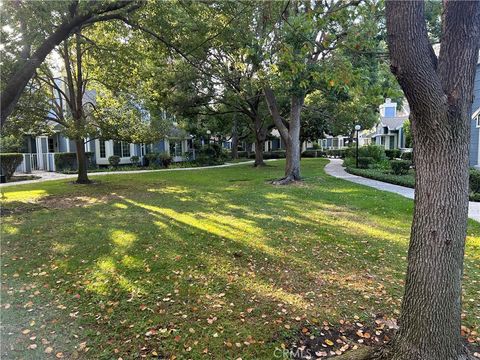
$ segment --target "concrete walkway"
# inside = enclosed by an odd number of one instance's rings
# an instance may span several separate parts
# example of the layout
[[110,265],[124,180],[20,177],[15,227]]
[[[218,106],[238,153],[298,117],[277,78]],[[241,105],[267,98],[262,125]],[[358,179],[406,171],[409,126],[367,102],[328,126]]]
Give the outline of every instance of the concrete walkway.
[[[89,177],[105,175],[128,174],[134,174],[158,172],[185,171],[211,169],[228,167],[246,164],[253,164],[254,160],[250,161],[247,161],[235,163],[228,163],[221,165],[210,166],[200,167],[178,168],[166,169],[144,170],[117,171],[95,172],[88,172]],[[0,184],[0,188],[3,187],[16,186],[25,184],[38,183],[55,180],[70,179],[74,179],[78,176],[75,174],[65,174],[53,172],[37,171],[33,171],[30,175],[37,176],[41,178],[39,179],[22,181]],[[278,159],[270,159],[268,160],[263,160],[266,162],[275,161]]]
[[[334,177],[339,178],[359,184],[371,187],[380,190],[395,193],[414,200],[414,189],[383,182],[347,173],[342,165],[343,160],[339,159],[330,159],[330,163],[326,165],[325,169],[326,173]],[[469,202],[469,218],[480,222],[480,202]]]

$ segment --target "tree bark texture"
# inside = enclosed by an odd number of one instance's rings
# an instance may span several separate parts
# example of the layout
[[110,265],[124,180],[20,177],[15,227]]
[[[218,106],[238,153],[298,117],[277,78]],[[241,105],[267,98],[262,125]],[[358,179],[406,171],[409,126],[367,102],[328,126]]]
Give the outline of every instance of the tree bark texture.
[[472,93],[480,39],[480,2],[444,1],[442,44],[438,60],[429,42],[425,20],[423,2],[387,1],[386,10],[388,41],[392,71],[402,87],[411,109],[412,132],[415,145],[416,184],[414,212],[408,256],[408,264],[405,289],[399,321],[400,328],[384,358],[396,360],[453,360],[470,358],[461,340],[461,287],[468,212],[468,155]]
[[81,184],[87,184],[91,183],[91,182],[88,177],[87,170],[87,160],[85,150],[85,145],[84,139],[79,139],[75,141],[76,145],[77,162],[78,168],[78,174],[77,178],[76,183]]

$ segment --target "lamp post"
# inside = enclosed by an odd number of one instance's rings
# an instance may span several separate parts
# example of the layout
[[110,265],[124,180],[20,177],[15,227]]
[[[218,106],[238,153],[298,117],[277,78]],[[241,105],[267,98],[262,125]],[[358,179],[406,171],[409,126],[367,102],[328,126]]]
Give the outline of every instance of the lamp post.
[[358,168],[358,158],[359,140],[359,132],[361,128],[361,126],[357,124],[356,126],[355,124],[356,136],[356,168]]

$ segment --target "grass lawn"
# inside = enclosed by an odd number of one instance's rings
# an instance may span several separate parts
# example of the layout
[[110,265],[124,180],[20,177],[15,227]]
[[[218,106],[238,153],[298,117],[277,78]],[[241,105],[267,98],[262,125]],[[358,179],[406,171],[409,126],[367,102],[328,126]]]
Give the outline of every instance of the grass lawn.
[[[343,319],[369,321],[378,312],[396,318],[401,299],[413,202],[405,198],[329,177],[323,171],[325,159],[302,159],[304,184],[285,187],[274,187],[266,181],[282,176],[284,161],[276,161],[259,170],[246,165],[218,169],[101,176],[93,177],[98,183],[88,186],[71,184],[69,180],[2,188],[2,199],[5,215],[2,219],[2,328],[1,354],[4,359],[78,358],[83,359],[137,359],[142,356],[183,359],[272,359],[274,349],[285,344],[307,324],[337,323]],[[465,262],[464,326],[480,328],[480,224],[470,221]]]

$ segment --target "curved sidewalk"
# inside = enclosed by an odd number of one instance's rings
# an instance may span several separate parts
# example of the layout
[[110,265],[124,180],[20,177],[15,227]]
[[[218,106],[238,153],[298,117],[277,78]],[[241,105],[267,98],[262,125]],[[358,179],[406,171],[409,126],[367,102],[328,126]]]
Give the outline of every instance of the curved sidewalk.
[[[198,167],[178,168],[164,169],[142,170],[117,171],[95,172],[89,172],[88,175],[89,177],[94,176],[106,175],[125,174],[135,174],[157,172],[183,171],[198,170],[221,168],[234,166],[246,164],[253,164],[254,160],[249,161],[245,161],[234,163],[227,163],[220,165]],[[28,180],[15,182],[0,184],[0,188],[5,187],[44,182],[49,181],[67,179],[73,179],[77,177],[77,174],[65,174],[53,172],[37,171],[27,175],[41,176],[41,179]],[[268,160],[263,160],[266,162],[274,161],[278,159],[270,159]]]
[[[343,160],[339,159],[329,159],[330,163],[326,165],[325,172],[329,175],[338,178],[384,191],[392,192],[411,199],[414,199],[414,189],[370,179],[347,173],[342,165]],[[480,202],[469,202],[469,218],[480,222]]]

